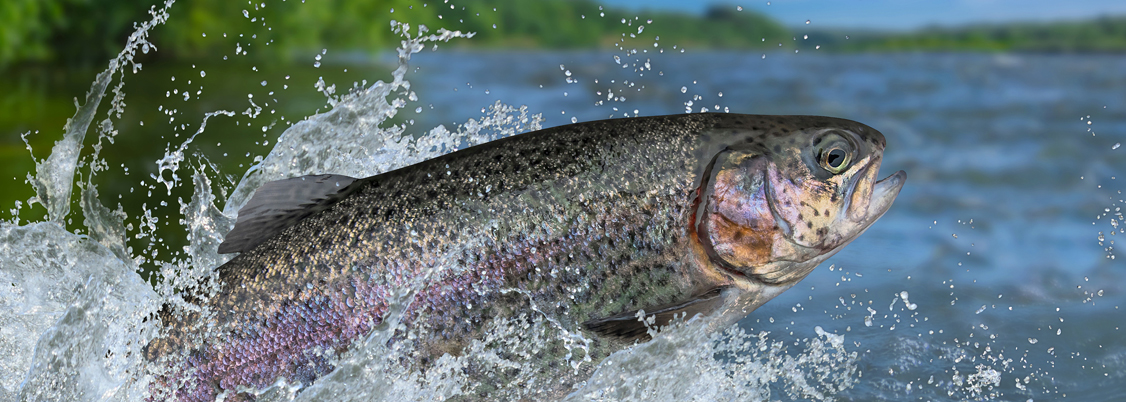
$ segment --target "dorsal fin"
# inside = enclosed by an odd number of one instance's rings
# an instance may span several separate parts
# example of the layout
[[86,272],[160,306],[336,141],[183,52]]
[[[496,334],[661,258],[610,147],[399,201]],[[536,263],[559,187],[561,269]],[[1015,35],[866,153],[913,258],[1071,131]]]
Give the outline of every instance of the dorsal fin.
[[228,234],[218,249],[219,253],[245,252],[306,217],[327,208],[339,197],[332,197],[340,193],[357,179],[348,176],[328,174],[324,175],[311,175],[269,182],[258,189],[253,196],[239,212],[235,226]]

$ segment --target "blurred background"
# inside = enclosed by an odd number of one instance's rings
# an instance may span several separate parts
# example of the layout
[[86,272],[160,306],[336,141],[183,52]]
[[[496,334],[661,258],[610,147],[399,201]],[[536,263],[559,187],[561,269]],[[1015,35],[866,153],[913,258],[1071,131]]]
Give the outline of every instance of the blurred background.
[[[850,336],[861,354],[865,381],[839,396],[843,399],[1057,399],[1063,396],[1110,401],[1126,392],[1126,342],[1120,331],[1126,276],[1114,253],[1123,203],[1117,176],[1126,171],[1120,143],[1126,141],[1126,1],[843,1],[813,0],[735,2],[642,0],[247,1],[178,1],[134,61],[143,67],[122,72],[127,108],[120,113],[102,105],[96,120],[112,116],[114,133],[101,156],[109,173],[95,176],[103,205],[124,211],[130,246],[152,262],[183,258],[186,243],[178,201],[189,199],[191,188],[158,186],[156,161],[197,132],[206,113],[230,109],[234,116],[213,118],[187,149],[193,164],[214,167],[216,194],[225,194],[292,123],[332,108],[333,97],[391,77],[401,36],[391,31],[392,20],[424,26],[475,33],[414,55],[408,77],[417,95],[384,125],[403,125],[407,135],[422,136],[440,125],[452,130],[499,101],[541,114],[544,127],[598,119],[683,113],[817,114],[855,119],[881,130],[889,140],[882,175],[904,168],[910,177],[894,208],[874,227],[799,285],[744,320],[747,328],[808,336],[813,325]],[[0,2],[0,217],[15,223],[46,220],[26,177],[47,154],[93,81],[157,3],[141,0],[11,0]],[[1005,375],[1005,382],[970,389],[951,377],[974,369],[978,358]],[[74,207],[67,228],[82,234],[81,208]]]

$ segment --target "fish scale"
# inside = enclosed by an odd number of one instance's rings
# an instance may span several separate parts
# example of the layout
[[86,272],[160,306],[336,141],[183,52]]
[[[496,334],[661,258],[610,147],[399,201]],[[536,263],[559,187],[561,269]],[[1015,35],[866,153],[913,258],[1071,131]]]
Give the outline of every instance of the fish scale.
[[[793,133],[808,127],[839,127],[845,130],[878,132],[848,120],[803,116],[759,116],[703,114],[601,121],[559,127],[494,141],[350,184],[303,207],[313,212],[277,214],[300,217],[296,222],[273,222],[279,233],[250,233],[242,253],[219,268],[220,291],[204,302],[207,314],[164,313],[165,333],[145,350],[151,360],[161,359],[172,372],[155,381],[182,401],[207,401],[236,388],[264,389],[279,380],[308,385],[334,368],[334,362],[358,340],[387,323],[395,324],[387,346],[403,351],[400,362],[411,369],[425,371],[442,355],[460,356],[473,343],[505,323],[549,321],[556,336],[518,369],[468,368],[467,376],[485,379],[466,398],[507,396],[496,381],[523,376],[552,378],[547,395],[562,395],[588,375],[602,358],[640,339],[613,335],[637,332],[636,310],[658,311],[660,318],[672,313],[708,313],[758,305],[787,287],[767,287],[746,274],[718,260],[696,236],[697,201],[709,195],[707,171],[732,146],[760,147],[756,157],[768,157],[775,142],[793,148]],[[579,334],[582,352],[558,334]],[[567,357],[590,363],[561,364]],[[770,166],[792,166],[791,159]]]

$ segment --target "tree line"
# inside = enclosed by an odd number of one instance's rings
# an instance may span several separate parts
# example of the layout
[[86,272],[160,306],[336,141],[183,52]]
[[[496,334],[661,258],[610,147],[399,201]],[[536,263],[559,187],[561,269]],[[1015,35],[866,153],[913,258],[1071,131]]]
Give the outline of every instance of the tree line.
[[1121,52],[1126,51],[1126,16],[1104,16],[1088,20],[1030,23],[980,24],[957,27],[929,27],[910,32],[895,33],[879,32],[848,32],[841,30],[826,30],[811,32],[810,36],[826,50],[844,52],[871,51],[990,51],[1061,53]]
[[[762,39],[777,40],[789,34],[786,28],[767,17],[750,11],[738,11],[734,6],[714,7],[702,15],[687,15],[670,12],[633,12],[601,6],[590,0],[305,0],[257,0],[241,1],[219,0],[182,0],[174,4],[167,24],[154,30],[150,40],[160,51],[151,57],[181,59],[200,57],[231,46],[232,36],[243,33],[241,44],[252,42],[272,46],[269,57],[289,57],[330,46],[335,50],[381,51],[394,48],[402,39],[391,31],[389,21],[396,20],[418,25],[477,33],[472,40],[456,42],[454,46],[548,48],[553,49],[609,47],[620,44],[664,43],[713,47],[766,47]],[[0,66],[29,62],[62,63],[101,63],[120,50],[136,21],[146,20],[155,0],[9,0],[0,2]]]
[[[980,25],[948,28],[934,27],[911,32],[856,32],[790,29],[764,15],[730,6],[713,6],[701,15],[656,11],[634,12],[601,6],[590,0],[282,0],[181,0],[172,7],[172,16],[164,27],[156,29],[150,40],[160,49],[154,58],[193,59],[227,49],[233,42],[271,45],[270,52],[255,52],[256,57],[289,58],[331,45],[336,50],[382,51],[396,47],[401,39],[388,26],[391,20],[477,33],[473,40],[457,42],[454,46],[568,49],[661,44],[710,48],[755,49],[770,48],[808,34],[810,39],[795,42],[799,48],[819,46],[826,51],[902,51],[907,50],[1090,52],[1120,52],[1126,50],[1126,17],[1106,17],[1085,21]],[[0,68],[16,63],[101,64],[120,49],[135,22],[145,20],[157,0],[7,0],[0,3]],[[254,38],[234,36],[255,31]]]

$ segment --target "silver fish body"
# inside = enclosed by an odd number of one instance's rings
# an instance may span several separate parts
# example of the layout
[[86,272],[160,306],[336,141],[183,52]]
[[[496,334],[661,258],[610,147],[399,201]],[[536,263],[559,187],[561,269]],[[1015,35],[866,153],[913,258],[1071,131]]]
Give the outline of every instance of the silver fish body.
[[[829,117],[698,114],[610,120],[568,125],[502,139],[365,179],[328,176],[291,179],[261,190],[250,203],[266,213],[242,212],[224,250],[242,253],[219,268],[220,291],[205,301],[205,315],[165,314],[166,335],[150,344],[146,353],[186,375],[158,378],[178,400],[213,400],[217,395],[240,388],[261,389],[279,380],[308,384],[334,368],[334,359],[377,327],[395,325],[388,343],[403,351],[401,364],[424,371],[441,356],[459,356],[498,324],[547,319],[559,335],[530,359],[542,363],[517,369],[470,368],[486,384],[530,377],[552,378],[555,390],[566,390],[584,379],[601,358],[652,335],[651,328],[668,323],[675,316],[713,315],[732,323],[804,278],[811,270],[865,230],[889,208],[905,179],[904,172],[876,181],[885,141],[880,132],[857,122]],[[268,198],[296,187],[320,194],[299,207],[270,206]],[[467,392],[468,399],[503,396],[483,385]],[[590,361],[577,368],[565,362],[577,353]],[[586,341],[580,351],[570,344],[576,337]]]

